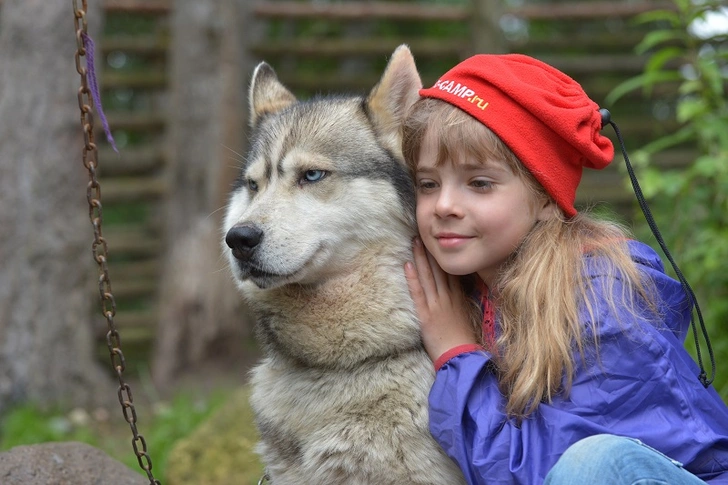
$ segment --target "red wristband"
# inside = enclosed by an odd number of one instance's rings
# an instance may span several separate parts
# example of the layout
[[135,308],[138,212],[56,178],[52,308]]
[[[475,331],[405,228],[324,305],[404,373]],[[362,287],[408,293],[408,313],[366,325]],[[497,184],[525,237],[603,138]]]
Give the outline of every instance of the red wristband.
[[475,351],[485,350],[481,345],[470,343],[472,344],[465,344],[454,347],[450,349],[441,355],[434,363],[435,370],[437,371],[447,362],[458,355]]

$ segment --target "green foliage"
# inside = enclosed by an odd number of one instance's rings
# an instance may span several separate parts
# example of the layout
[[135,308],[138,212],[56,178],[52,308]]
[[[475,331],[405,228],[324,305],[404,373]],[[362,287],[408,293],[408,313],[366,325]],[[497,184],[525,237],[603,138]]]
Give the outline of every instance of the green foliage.
[[[0,439],[0,452],[16,446],[58,441],[79,441],[95,446],[139,473],[143,474],[131,444],[132,436],[130,429],[121,416],[91,415],[78,408],[66,414],[58,411],[42,411],[34,405],[24,405],[9,412],[2,420]],[[216,411],[232,395],[231,390],[214,392],[204,396],[196,396],[185,392],[177,394],[169,403],[159,402],[149,408],[144,408],[144,413],[139,416],[138,429],[145,439],[152,462],[154,475],[164,483],[168,455],[177,442],[191,435],[198,425]]]
[[[178,394],[169,404],[157,404],[150,425],[142,430],[149,447],[156,469],[161,471],[159,479],[164,477],[168,455],[176,443],[191,434],[199,424],[207,418],[225,402],[229,396],[229,392],[217,392],[207,396],[195,396],[186,393]],[[139,469],[138,462],[131,446],[129,446],[126,453],[118,459],[131,468]]]
[[70,441],[80,441],[94,446],[98,446],[97,436],[88,428],[75,426],[69,417],[58,412],[44,412],[33,406],[23,406],[13,410],[3,419],[0,438],[0,451],[9,449],[15,446],[47,442]]
[[[728,36],[724,33],[707,38],[698,38],[692,27],[695,22],[720,11],[720,2],[694,3],[688,0],[674,0],[675,9],[650,12],[638,17],[636,22],[655,26],[636,48],[637,53],[648,54],[649,58],[641,75],[626,81],[612,91],[606,101],[613,103],[632,90],[641,89],[649,96],[657,84],[672,83],[677,85],[674,114],[680,126],[677,130],[647,144],[633,154],[639,180],[668,246],[697,296],[715,349],[718,371],[714,385],[724,398],[728,398],[728,309],[728,272],[723,268],[728,260],[728,102],[724,93],[728,80]],[[675,168],[661,162],[661,156],[669,149],[678,149],[691,154],[688,164]],[[703,344],[703,360],[710,378],[709,361]],[[646,238],[649,231],[644,227],[636,231]],[[695,353],[693,342],[688,342],[688,349]]]
[[255,420],[249,402],[250,392],[249,388],[244,388],[237,392],[218,410],[185,439],[178,441],[170,453],[166,468],[168,481],[177,485],[224,484],[255,485],[263,474],[263,467],[255,450],[259,437],[256,429],[253,425]]

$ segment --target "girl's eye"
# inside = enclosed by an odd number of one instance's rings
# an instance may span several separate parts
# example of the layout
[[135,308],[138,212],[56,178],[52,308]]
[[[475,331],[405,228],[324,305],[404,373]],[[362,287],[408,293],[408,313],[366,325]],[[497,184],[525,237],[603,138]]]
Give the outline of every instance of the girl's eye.
[[247,184],[250,191],[253,192],[257,192],[258,190],[258,183],[251,179],[248,179],[248,180]]
[[487,189],[492,187],[493,185],[492,181],[481,179],[476,179],[471,182],[471,185],[477,188]]
[[423,179],[419,181],[418,180],[417,187],[419,190],[428,190],[436,188],[437,185],[435,181],[427,179]]
[[312,183],[317,182],[323,179],[327,174],[327,172],[323,170],[307,170],[304,174],[300,180],[301,183]]

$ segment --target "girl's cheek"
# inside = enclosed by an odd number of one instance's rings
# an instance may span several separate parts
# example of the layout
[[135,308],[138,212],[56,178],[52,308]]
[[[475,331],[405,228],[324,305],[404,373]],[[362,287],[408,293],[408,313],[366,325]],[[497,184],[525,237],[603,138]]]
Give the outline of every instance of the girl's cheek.
[[420,237],[428,251],[431,249],[427,247],[429,242],[430,224],[429,220],[425,217],[420,215],[420,212],[418,211],[416,219],[417,225],[417,230]]
[[426,213],[425,205],[421,198],[418,197],[416,204],[416,219],[418,226],[422,227],[428,223],[427,219],[425,215]]

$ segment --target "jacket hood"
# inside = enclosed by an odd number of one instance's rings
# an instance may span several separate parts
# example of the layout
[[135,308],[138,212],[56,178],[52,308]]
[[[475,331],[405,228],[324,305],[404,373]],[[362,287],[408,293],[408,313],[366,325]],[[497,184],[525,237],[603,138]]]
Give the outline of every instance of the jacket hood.
[[680,282],[666,274],[663,262],[653,248],[639,241],[631,240],[627,244],[632,259],[645,276],[653,281],[658,297],[658,304],[664,323],[676,336],[680,341],[684,342],[690,326],[693,305],[691,300],[683,288]]

